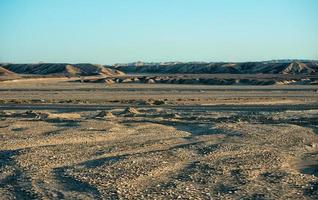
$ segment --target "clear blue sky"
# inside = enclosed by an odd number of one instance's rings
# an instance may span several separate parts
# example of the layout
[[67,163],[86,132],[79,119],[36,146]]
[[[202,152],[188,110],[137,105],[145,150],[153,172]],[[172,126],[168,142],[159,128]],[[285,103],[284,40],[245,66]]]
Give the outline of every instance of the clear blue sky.
[[108,64],[120,62],[147,61],[250,61],[289,58],[318,59],[318,0],[0,0],[0,62],[66,62],[75,63],[86,62]]

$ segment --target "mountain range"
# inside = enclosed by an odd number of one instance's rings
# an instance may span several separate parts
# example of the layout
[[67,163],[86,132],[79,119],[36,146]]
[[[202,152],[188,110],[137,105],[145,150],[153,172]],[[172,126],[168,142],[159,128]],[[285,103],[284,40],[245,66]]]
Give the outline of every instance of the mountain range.
[[164,63],[144,63],[140,62],[127,64],[117,64],[107,67],[114,69],[122,71],[126,73],[151,73],[170,74],[174,74],[178,73],[183,74],[216,74],[220,73],[241,74],[317,74],[318,70],[318,61],[292,61],[287,60],[285,61],[275,61],[253,62],[220,62],[216,63],[194,62],[182,63],[178,62]]
[[40,63],[36,64],[0,64],[0,67],[7,72],[2,74],[10,76],[13,74],[36,75],[47,75],[66,76],[70,77],[77,76],[89,76],[100,75],[109,76],[120,75],[124,75],[124,73],[119,71],[115,69],[111,69],[101,65],[85,63],[86,64],[78,64],[58,63]]
[[146,63],[140,62],[124,64],[104,65],[85,63],[80,64],[58,63],[17,64],[12,64],[8,63],[4,64],[0,64],[0,76],[3,79],[14,79],[20,76],[31,75],[54,76],[65,76],[69,77],[84,76],[94,76],[98,75],[107,76],[121,76],[127,74],[269,74],[310,75],[318,75],[318,61],[293,60],[274,61],[254,62],[214,62],[210,63],[202,62],[176,62],[154,63]]

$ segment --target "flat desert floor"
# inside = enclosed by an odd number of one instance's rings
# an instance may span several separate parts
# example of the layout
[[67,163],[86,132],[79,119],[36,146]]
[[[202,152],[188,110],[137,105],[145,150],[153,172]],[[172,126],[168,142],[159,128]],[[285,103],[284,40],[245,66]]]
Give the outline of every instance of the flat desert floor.
[[318,86],[218,86],[196,85],[130,84],[112,84],[71,82],[67,79],[53,79],[7,81],[0,83],[0,199],[318,199]]

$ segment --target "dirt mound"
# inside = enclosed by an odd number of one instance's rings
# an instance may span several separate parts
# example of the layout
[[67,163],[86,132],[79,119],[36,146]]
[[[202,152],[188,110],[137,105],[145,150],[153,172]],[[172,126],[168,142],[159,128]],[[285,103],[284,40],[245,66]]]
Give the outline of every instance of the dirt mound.
[[57,63],[41,63],[37,64],[6,64],[2,66],[4,68],[13,72],[20,74],[24,74],[45,75],[50,75],[83,76],[89,76],[96,75],[113,76],[124,75],[124,73],[118,70],[114,69],[110,69],[100,65],[86,63],[82,64]]

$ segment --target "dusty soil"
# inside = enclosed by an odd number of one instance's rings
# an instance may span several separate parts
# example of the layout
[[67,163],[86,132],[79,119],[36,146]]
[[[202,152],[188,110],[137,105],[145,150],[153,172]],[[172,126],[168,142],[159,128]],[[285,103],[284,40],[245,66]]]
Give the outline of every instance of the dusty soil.
[[245,104],[303,104],[316,103],[318,99],[318,86],[312,85],[284,85],[262,86],[219,86],[197,85],[158,84],[131,84],[127,83],[115,84],[93,83],[85,83],[73,82],[66,78],[50,78],[46,79],[23,79],[15,81],[0,82],[0,103],[5,104],[11,103],[16,104],[33,103],[58,103],[63,104],[67,103],[78,104],[116,104],[120,105],[124,104],[145,105],[155,104],[159,100],[164,101],[164,104],[175,105],[196,105],[211,104],[215,105],[228,104],[234,104],[238,105]]
[[317,87],[311,86],[232,87],[148,85],[115,84],[111,86],[103,84],[84,84],[53,79],[49,81],[6,82],[0,84],[0,97],[2,101],[0,109],[0,199],[318,199],[318,179],[317,175],[318,157],[318,124]]

